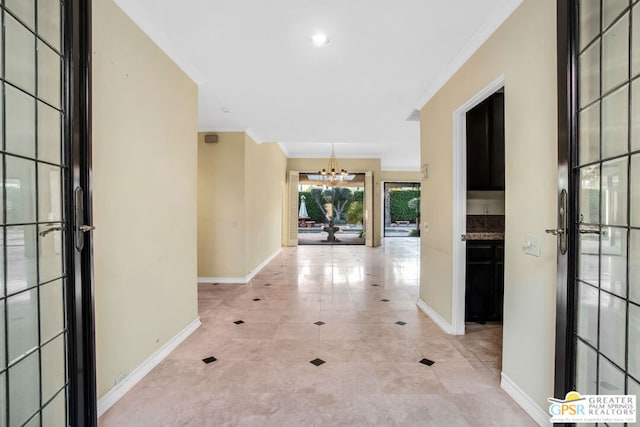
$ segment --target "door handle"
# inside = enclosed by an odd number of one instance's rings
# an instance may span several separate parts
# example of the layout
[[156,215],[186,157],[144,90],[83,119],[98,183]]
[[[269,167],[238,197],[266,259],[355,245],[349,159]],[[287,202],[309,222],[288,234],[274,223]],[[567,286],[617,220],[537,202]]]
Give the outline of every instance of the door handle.
[[545,233],[554,235],[555,236],[561,235],[565,233],[565,230],[563,229],[545,229]]
[[545,233],[554,235],[558,237],[559,241],[559,250],[562,255],[566,254],[567,250],[567,210],[568,196],[567,192],[564,188],[560,194],[559,199],[558,222],[558,228],[546,229]]
[[38,233],[41,237],[44,237],[49,234],[55,231],[60,231],[64,230],[64,226],[62,225],[58,225],[60,226],[55,226],[42,231]]
[[81,225],[79,228],[80,231],[85,232],[92,231],[96,229],[96,227],[91,225]]
[[594,234],[601,235],[606,237],[608,233],[606,229],[601,230],[597,227],[587,227],[580,225],[578,231],[581,234]]

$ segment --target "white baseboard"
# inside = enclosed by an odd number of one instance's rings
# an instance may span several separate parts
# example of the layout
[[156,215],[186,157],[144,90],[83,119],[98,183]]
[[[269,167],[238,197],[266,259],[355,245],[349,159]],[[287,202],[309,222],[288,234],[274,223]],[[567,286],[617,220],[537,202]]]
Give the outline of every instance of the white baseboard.
[[503,372],[501,375],[501,387],[530,417],[541,426],[551,426],[550,415],[541,408]]
[[443,318],[432,308],[418,296],[416,303],[419,309],[420,309],[428,316],[445,332],[451,335],[455,335],[454,327],[450,324]]
[[197,280],[198,283],[213,283],[234,284],[242,284],[247,283],[246,277],[198,277]]
[[200,319],[197,318],[171,339],[134,370],[123,380],[117,384],[97,402],[97,406],[98,418],[103,414],[112,406],[128,391],[144,377],[193,332],[201,325]]
[[282,249],[283,248],[280,248],[268,257],[260,264],[257,266],[252,270],[250,272],[246,277],[246,282],[244,283],[247,283],[268,264],[276,257],[281,253]]
[[279,248],[278,250],[268,257],[260,264],[258,266],[251,270],[249,274],[243,277],[198,277],[197,280],[198,283],[212,283],[235,284],[245,284],[252,280],[255,276],[261,270],[270,262],[277,256],[279,255],[283,248]]

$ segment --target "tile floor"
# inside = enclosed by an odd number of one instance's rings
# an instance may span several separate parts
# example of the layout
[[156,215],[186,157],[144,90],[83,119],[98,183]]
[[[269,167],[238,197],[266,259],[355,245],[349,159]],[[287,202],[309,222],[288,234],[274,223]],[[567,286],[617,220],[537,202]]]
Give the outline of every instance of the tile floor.
[[100,426],[435,426],[530,426],[537,425],[499,388],[501,325],[468,325],[468,334],[461,337],[448,336],[416,307],[419,241],[411,238],[390,238],[381,248],[312,246],[285,249],[247,285],[199,284],[199,311],[203,325],[100,418]]

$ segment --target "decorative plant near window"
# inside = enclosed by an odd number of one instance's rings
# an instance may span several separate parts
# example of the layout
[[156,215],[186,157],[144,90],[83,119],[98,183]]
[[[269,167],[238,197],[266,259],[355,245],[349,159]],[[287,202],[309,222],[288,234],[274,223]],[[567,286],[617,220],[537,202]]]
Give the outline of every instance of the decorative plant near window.
[[[359,224],[363,225],[363,204],[358,201],[352,201],[347,210],[346,214],[347,222],[350,224]],[[360,233],[359,237],[362,238],[364,235],[364,228]]]
[[342,221],[345,210],[354,196],[350,188],[338,188],[334,187],[326,190],[318,189],[311,189],[311,193],[312,197],[325,216],[327,216],[327,209],[326,205],[331,205],[331,212],[335,221]]

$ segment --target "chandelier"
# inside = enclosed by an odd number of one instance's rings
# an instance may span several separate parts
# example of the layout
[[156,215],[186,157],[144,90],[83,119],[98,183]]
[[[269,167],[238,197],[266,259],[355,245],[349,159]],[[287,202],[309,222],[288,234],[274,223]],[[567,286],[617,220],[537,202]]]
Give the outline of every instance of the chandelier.
[[324,184],[333,187],[334,187],[340,183],[348,173],[345,169],[339,169],[338,166],[337,160],[334,153],[334,148],[332,144],[331,155],[329,159],[328,169],[323,169],[318,173],[322,176],[322,180],[326,183]]

